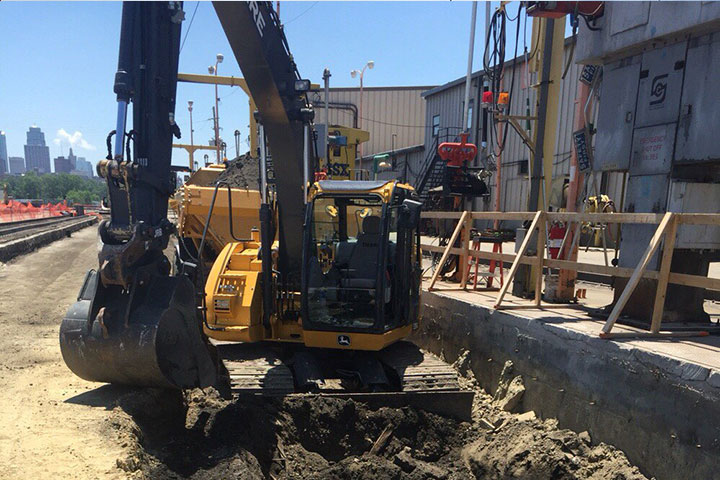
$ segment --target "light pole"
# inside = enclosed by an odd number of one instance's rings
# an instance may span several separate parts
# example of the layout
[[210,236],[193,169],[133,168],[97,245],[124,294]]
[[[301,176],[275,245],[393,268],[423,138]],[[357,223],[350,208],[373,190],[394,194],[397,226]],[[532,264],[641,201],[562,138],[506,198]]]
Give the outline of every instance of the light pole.
[[[370,60],[365,65],[361,70],[352,70],[350,73],[352,78],[356,78],[359,74],[360,84],[360,99],[359,112],[358,128],[362,128],[362,117],[363,95],[363,78],[366,68],[372,69],[374,66],[374,61]],[[362,159],[362,142],[359,145],[359,154]]]
[[[215,82],[215,106],[214,119],[215,141],[217,159],[216,163],[220,164],[221,162],[220,154],[219,135],[219,107],[218,86]],[[224,58],[223,54],[218,53],[216,56],[216,62],[214,66],[212,65],[208,67],[208,70],[211,75],[215,74],[216,78],[218,74],[218,65],[222,62]]]
[[[191,147],[194,147],[193,134],[193,124],[192,117],[193,105],[193,101],[188,101],[188,109],[190,117],[190,135]],[[194,164],[195,164],[194,159],[194,148],[190,148],[190,157],[191,169]]]

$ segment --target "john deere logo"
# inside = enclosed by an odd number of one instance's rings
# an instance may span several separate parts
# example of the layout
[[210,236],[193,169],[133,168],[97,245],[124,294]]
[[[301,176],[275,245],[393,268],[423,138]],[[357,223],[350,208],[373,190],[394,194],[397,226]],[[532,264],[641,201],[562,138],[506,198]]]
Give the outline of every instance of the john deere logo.
[[338,335],[337,340],[339,345],[342,346],[350,346],[350,337],[346,335]]
[[653,78],[650,95],[651,95],[650,107],[651,106],[659,107],[664,101],[666,96],[667,86],[667,74],[662,74],[664,75],[659,75]]

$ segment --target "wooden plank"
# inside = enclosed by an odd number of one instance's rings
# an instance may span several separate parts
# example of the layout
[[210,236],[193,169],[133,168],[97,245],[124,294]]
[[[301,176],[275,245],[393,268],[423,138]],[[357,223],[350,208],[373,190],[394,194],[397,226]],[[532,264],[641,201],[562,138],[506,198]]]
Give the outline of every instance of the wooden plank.
[[[556,269],[574,270],[578,271],[625,278],[630,278],[635,270],[631,268],[616,267],[554,259],[544,259],[544,266]],[[688,274],[670,272],[667,283],[712,290],[720,291],[720,279]],[[499,260],[508,263],[513,263],[518,256],[511,254],[503,254],[484,251],[477,251],[471,250],[468,255],[478,258],[489,260]],[[421,244],[421,249],[429,252],[442,253],[448,247],[441,247],[433,245]],[[642,274],[642,278],[659,279],[659,271],[646,271]],[[532,265],[535,259],[530,257],[523,257],[519,263],[523,264]],[[449,253],[459,255],[463,253],[461,248],[453,248]]]
[[494,307],[495,309],[501,304],[504,297],[522,260],[522,258],[527,250],[533,232],[538,226],[542,213],[541,211],[537,211],[535,216],[528,230],[510,270],[496,299]]
[[578,222],[607,223],[624,223],[647,224],[659,224],[663,218],[663,214],[641,213],[586,213],[564,212],[547,212],[546,214],[549,221]]
[[443,266],[447,259],[450,253],[450,249],[454,247],[453,246],[459,234],[463,227],[466,218],[468,214],[468,211],[464,211],[461,216],[448,244],[435,271],[431,280],[431,282],[427,290],[431,292],[439,276]]
[[465,290],[467,285],[467,280],[469,272],[468,257],[468,253],[471,247],[470,243],[471,239],[472,216],[469,212],[465,218],[463,232],[463,252],[461,256],[462,263],[462,267],[461,271],[462,275],[460,288]]
[[[555,259],[545,259],[544,265],[551,268],[578,271],[618,277],[627,278],[631,277],[635,269],[630,268],[616,267],[602,265]],[[643,278],[649,278],[658,279],[658,271],[647,271],[643,274]]]
[[536,259],[535,296],[534,300],[536,306],[540,306],[542,298],[543,272],[543,263],[545,252],[545,244],[547,227],[544,214],[541,214],[541,219],[538,227],[538,231],[536,239]]
[[670,273],[669,276],[669,283],[712,290],[720,291],[720,279],[688,274]]
[[714,213],[682,213],[676,215],[680,224],[695,225],[720,225],[720,214]]
[[666,296],[667,288],[677,229],[677,221],[674,216],[667,229],[665,237],[658,282],[652,316],[651,325],[651,333],[657,333],[660,331]]
[[465,212],[448,212],[430,211],[424,212],[424,210],[421,214],[421,218],[432,219],[459,219]]
[[516,221],[528,221],[533,219],[535,215],[535,212],[493,212],[475,211],[471,212],[472,218],[476,220],[493,220]]
[[617,320],[635,288],[642,277],[653,255],[657,249],[664,234],[672,219],[672,212],[666,212],[661,222],[651,240],[641,260],[629,280],[602,329],[602,333],[609,333]]

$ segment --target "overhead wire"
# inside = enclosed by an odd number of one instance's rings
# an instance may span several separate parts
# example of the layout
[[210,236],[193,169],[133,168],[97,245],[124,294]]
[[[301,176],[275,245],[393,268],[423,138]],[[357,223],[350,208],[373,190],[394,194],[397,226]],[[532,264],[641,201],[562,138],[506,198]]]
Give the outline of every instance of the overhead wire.
[[195,7],[183,39],[181,43],[180,49],[179,52],[181,53],[186,40],[189,34],[196,14],[200,3],[200,1],[197,1]]
[[292,19],[285,22],[282,22],[284,26],[298,19],[304,15],[315,6],[319,3],[319,1],[315,1],[315,2],[302,12],[296,16],[292,18]]

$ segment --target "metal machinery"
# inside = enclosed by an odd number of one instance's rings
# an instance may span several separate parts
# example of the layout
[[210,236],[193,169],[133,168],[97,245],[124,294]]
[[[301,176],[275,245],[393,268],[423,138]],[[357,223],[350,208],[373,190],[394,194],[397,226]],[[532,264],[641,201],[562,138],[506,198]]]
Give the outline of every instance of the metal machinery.
[[[720,91],[711,79],[720,78],[720,5],[713,2],[669,3],[637,2],[606,2],[604,14],[592,28],[581,25],[576,50],[576,61],[585,64],[602,65],[601,97],[593,163],[585,168],[594,172],[620,171],[628,173],[624,212],[680,212],[717,213],[720,202],[720,146],[713,137],[719,120],[717,106],[720,101]],[[671,268],[673,272],[707,275],[710,262],[720,259],[720,231],[717,227],[684,225],[679,228]],[[704,290],[671,284],[668,288],[664,322],[708,322],[708,316],[703,310]],[[623,225],[620,246],[619,266],[634,268],[647,245],[653,226],[639,225]],[[656,280],[643,279],[622,313],[649,322],[655,295]],[[626,280],[616,278],[616,298],[622,291]],[[661,251],[652,260],[649,269],[658,269]]]
[[[318,157],[313,146],[313,111],[306,95],[310,82],[299,77],[280,24],[269,2],[216,2],[214,6],[258,110],[260,174],[259,190],[237,189],[215,180],[214,166],[195,173],[216,185],[183,199],[183,237],[179,238],[175,273],[171,275],[170,262],[163,252],[176,229],[167,219],[172,138],[180,133],[173,119],[182,10],[179,2],[131,2],[124,4],[118,69],[115,86],[119,104],[115,148],[98,168],[108,187],[112,216],[99,227],[103,243],[99,271],[90,271],[80,294],[61,324],[60,343],[64,360],[73,372],[90,381],[182,388],[215,385],[241,393],[327,389],[333,378],[352,392],[407,391],[453,394],[454,402],[440,401],[440,409],[469,408],[473,393],[461,391],[452,369],[401,340],[417,326],[420,284],[418,224],[420,205],[411,186],[396,183],[326,180],[313,183]],[[259,342],[267,339],[285,348],[263,349],[249,359],[225,342]],[[133,103],[133,128],[126,133],[125,118],[129,102]],[[268,178],[270,152],[275,179]],[[221,342],[215,349],[205,335]]]

